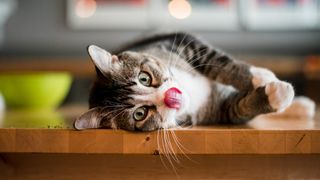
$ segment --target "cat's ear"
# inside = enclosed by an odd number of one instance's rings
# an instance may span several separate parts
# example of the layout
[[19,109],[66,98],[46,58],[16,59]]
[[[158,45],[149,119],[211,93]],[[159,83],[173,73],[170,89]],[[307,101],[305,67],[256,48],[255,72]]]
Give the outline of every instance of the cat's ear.
[[74,128],[78,130],[88,129],[103,128],[112,128],[111,125],[110,120],[103,120],[103,115],[102,108],[98,107],[94,107],[96,108],[93,108],[83,114],[74,121]]
[[104,75],[108,74],[111,70],[111,69],[116,67],[117,65],[118,59],[117,56],[111,55],[110,53],[103,49],[95,45],[89,45],[87,49],[90,56],[92,60],[95,65]]

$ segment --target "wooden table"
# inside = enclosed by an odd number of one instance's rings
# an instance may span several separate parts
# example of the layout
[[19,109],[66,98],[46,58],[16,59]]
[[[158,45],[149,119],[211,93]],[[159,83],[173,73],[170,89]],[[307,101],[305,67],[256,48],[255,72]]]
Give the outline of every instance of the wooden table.
[[75,117],[87,109],[83,106],[68,106],[54,112],[42,111],[25,111],[21,110],[7,111],[0,122],[0,174],[9,179],[30,179],[41,178],[62,179],[87,178],[103,179],[107,177],[111,179],[174,179],[179,178],[183,179],[242,178],[257,179],[262,177],[276,179],[309,178],[320,178],[320,115],[319,110],[314,120],[290,118],[278,116],[259,116],[246,125],[232,126],[222,126],[194,127],[186,129],[140,133],[129,132],[121,130],[108,130],[104,129],[94,130],[76,131],[72,129],[72,123]]

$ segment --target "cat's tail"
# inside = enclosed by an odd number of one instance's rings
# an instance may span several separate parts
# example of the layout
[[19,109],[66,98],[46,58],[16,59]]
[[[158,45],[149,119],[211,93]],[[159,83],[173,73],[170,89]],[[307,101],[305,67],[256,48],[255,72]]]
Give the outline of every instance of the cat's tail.
[[291,105],[287,108],[284,111],[275,113],[275,114],[286,117],[291,118],[302,118],[313,119],[315,115],[316,108],[316,104],[314,101],[307,97],[303,96],[295,97]]

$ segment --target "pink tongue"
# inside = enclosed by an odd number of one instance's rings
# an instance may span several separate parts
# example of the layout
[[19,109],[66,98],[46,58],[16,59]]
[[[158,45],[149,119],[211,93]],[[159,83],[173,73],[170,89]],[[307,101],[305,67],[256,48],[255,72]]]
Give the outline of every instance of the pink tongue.
[[181,100],[182,94],[181,96],[182,92],[180,90],[174,87],[169,89],[165,92],[164,102],[166,105],[166,106],[170,108],[179,109],[181,105]]

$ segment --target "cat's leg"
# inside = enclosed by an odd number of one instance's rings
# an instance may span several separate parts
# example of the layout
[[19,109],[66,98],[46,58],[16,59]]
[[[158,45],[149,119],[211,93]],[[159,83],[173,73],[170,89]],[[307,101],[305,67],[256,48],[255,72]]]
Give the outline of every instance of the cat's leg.
[[211,47],[210,45],[205,43],[201,40],[189,34],[181,33],[176,33],[178,34],[173,34],[168,38],[172,40],[168,45],[168,51],[172,52],[173,51],[175,52],[185,60],[192,68],[196,70],[200,73],[213,80],[227,85],[231,85],[237,89],[241,91],[251,91],[259,87],[265,86],[267,83],[279,81],[273,73],[265,68],[261,68],[255,67],[240,61],[215,48]]
[[237,60],[234,58],[225,54],[224,52],[214,48],[200,40],[187,34],[180,34],[173,39],[171,44],[169,42],[168,50],[174,51],[194,69],[208,78],[226,85],[231,85],[238,90],[231,94],[223,103],[222,108],[219,112],[225,112],[221,119],[238,120],[247,120],[252,118],[257,115],[270,112],[281,111],[291,104],[294,94],[293,87],[288,83],[283,81],[279,81],[273,73],[267,69],[255,67]]
[[[205,76],[215,81],[225,84],[233,86],[241,91],[250,91],[254,89],[254,84],[252,83],[254,76],[257,71],[251,72],[252,66],[238,60],[215,48],[214,48],[193,36],[188,34],[181,34],[177,34],[173,41],[168,44],[168,52],[174,51],[175,52],[190,65],[192,69],[194,69]],[[171,45],[172,42],[175,45]],[[185,69],[189,70],[190,68]]]
[[231,85],[237,89],[241,91],[250,91],[254,89],[255,89],[254,84],[253,85],[252,81],[254,78],[254,74],[251,73],[251,66],[245,63],[236,60],[231,57],[224,55],[218,53],[217,57],[211,59],[207,59],[205,63],[211,65],[202,67],[200,66],[198,70],[211,79],[216,81],[227,85]]
[[290,105],[294,97],[294,92],[292,86],[288,83],[281,81],[271,82],[265,84],[265,86],[258,87],[254,90],[248,93],[245,93],[237,91],[229,95],[224,101],[220,109],[221,113],[220,117],[222,121],[234,123],[242,123],[247,121],[258,115],[272,112],[281,111]]
[[259,87],[262,87],[271,82],[278,82],[280,81],[273,72],[265,68],[256,67],[237,60],[221,53],[212,52],[218,54],[217,57],[205,60],[207,64],[213,65],[211,66],[205,66],[197,69],[202,73],[211,79],[227,85],[231,85],[237,89],[241,91],[250,91],[255,89]]
[[216,64],[216,66],[220,67],[218,71],[216,71],[213,69],[202,72],[210,73],[206,75],[213,79],[224,84],[231,85],[240,91],[245,92],[251,92],[255,93],[257,88],[261,87],[265,87],[265,93],[268,98],[269,105],[271,106],[274,111],[282,111],[291,104],[294,96],[294,90],[291,84],[285,81],[281,81],[276,77],[274,73],[269,70],[265,68],[261,68],[253,66],[237,61],[226,56],[222,56],[221,58],[217,58],[211,62]]

